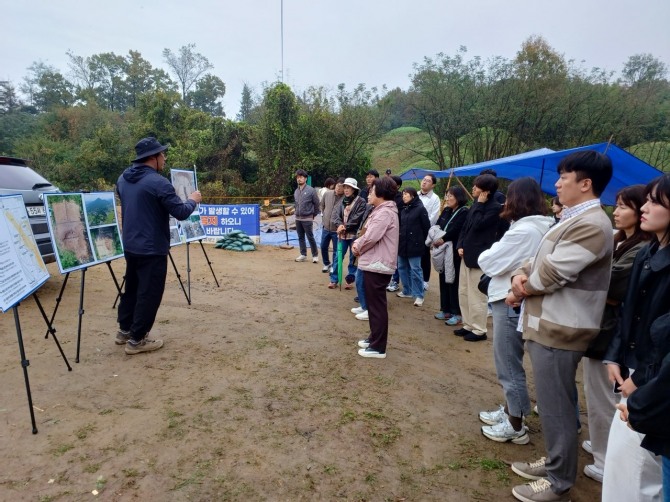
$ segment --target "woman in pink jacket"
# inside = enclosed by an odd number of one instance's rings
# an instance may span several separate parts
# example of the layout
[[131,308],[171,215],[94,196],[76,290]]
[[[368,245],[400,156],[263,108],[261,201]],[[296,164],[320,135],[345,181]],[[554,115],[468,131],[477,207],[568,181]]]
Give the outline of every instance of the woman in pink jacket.
[[399,227],[397,206],[394,200],[397,190],[397,184],[389,177],[375,179],[368,197],[368,203],[373,205],[373,209],[365,223],[360,237],[354,241],[352,248],[354,255],[358,257],[358,268],[363,271],[365,293],[368,306],[370,333],[369,337],[357,343],[360,348],[358,352],[362,357],[385,358],[388,332],[388,315],[386,290],[390,277],[396,269],[399,235]]

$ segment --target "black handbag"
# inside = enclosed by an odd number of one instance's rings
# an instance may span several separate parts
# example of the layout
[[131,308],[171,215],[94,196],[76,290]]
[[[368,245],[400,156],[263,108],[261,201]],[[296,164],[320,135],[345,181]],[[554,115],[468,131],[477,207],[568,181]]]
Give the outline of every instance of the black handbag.
[[488,292],[489,284],[491,280],[491,277],[485,274],[482,274],[478,283],[477,287],[480,292],[485,295],[488,296]]

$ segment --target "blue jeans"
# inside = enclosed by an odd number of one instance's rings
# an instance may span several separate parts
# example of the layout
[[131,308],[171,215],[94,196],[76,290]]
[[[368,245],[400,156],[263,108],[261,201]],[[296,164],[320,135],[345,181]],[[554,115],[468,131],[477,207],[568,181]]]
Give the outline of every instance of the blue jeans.
[[[342,248],[343,266],[344,264],[344,257],[349,250],[349,262],[348,267],[347,274],[343,274],[343,281],[345,281],[346,275],[355,275],[357,268],[354,264],[355,257],[351,251],[351,246],[353,242],[353,239],[343,239],[339,242],[342,242]],[[333,263],[333,271],[330,275],[331,282],[336,283],[338,282],[338,273],[337,250],[337,244],[338,242],[336,237],[335,246],[334,256]]]
[[498,381],[502,386],[509,414],[514,417],[531,416],[531,404],[527,388],[525,371],[523,366],[524,344],[521,333],[516,330],[520,314],[514,312],[513,308],[506,305],[504,300],[491,302],[493,314],[493,345],[494,359]]
[[409,257],[404,257],[398,256],[398,269],[399,271],[403,294],[410,295],[416,298],[424,298],[423,277],[423,271],[421,267],[421,256]]
[[359,301],[360,307],[364,309],[364,310],[368,310],[368,306],[366,298],[364,283],[364,273],[361,269],[356,269],[355,276],[356,277],[355,282],[357,294]]
[[[329,266],[333,263],[337,263],[337,247],[338,239],[336,231],[329,231],[323,228],[321,242],[320,246],[322,259],[324,266]],[[333,247],[333,255],[332,262],[329,261],[329,253],[328,255],[329,246],[332,241]]]

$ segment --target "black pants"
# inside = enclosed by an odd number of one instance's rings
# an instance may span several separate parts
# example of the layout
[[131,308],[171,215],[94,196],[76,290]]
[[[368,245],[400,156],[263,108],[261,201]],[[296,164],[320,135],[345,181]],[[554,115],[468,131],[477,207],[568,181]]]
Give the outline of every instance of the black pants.
[[155,321],[156,315],[161,302],[164,290],[167,270],[167,256],[154,256],[136,255],[125,252],[126,261],[125,288],[118,307],[118,319],[120,330],[131,331],[131,338],[136,341],[142,340],[151,329]]
[[429,282],[430,278],[432,265],[431,259],[430,248],[425,246],[423,255],[421,257],[421,266],[423,274],[423,278],[424,282]]
[[445,313],[449,313],[453,315],[461,315],[461,312],[459,304],[458,291],[459,285],[460,259],[455,260],[455,277],[454,282],[449,284],[445,283],[445,273],[439,273],[440,291],[440,310]]
[[388,335],[388,320],[387,297],[386,287],[389,283],[390,275],[367,271],[363,271],[363,276],[365,292],[368,310],[370,331],[369,340],[370,343],[369,348],[382,353],[386,352],[387,339]]

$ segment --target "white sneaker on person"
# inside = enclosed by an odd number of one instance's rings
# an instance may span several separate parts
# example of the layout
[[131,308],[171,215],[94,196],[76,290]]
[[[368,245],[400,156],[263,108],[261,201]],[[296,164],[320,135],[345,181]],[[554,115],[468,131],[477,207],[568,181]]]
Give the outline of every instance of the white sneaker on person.
[[546,464],[546,457],[542,457],[538,460],[533,462],[513,462],[511,468],[515,473],[524,478],[532,480],[539,480],[547,477]]
[[406,294],[402,292],[398,292],[400,293],[396,293],[396,296],[400,298],[412,298],[412,295],[410,294]]
[[366,347],[368,348],[362,348],[358,350],[358,354],[363,357],[370,358],[383,358],[387,357],[385,352],[383,353],[370,348],[371,347]]
[[351,312],[356,315],[361,314],[366,310],[359,306],[351,309]]
[[368,310],[365,310],[359,314],[355,315],[356,319],[363,321],[365,321],[369,320]]
[[429,290],[429,286],[430,286],[428,282],[424,281],[423,283],[423,287],[424,291],[425,291]]
[[593,463],[585,466],[583,471],[586,476],[593,480],[602,484],[603,482],[603,474],[604,474],[603,470],[597,467]]
[[312,259],[312,263],[318,263],[319,261],[318,256],[313,256]]
[[483,411],[479,413],[479,420],[488,425],[495,425],[502,422],[508,418],[504,410],[504,405],[500,405],[497,410],[489,411]]
[[359,340],[358,343],[357,343],[360,348],[364,349],[368,348],[370,344],[369,339],[365,338],[367,339]]
[[591,455],[593,455],[592,445],[590,440],[584,440],[581,445],[584,450]]
[[300,255],[294,260],[297,262],[305,262],[307,258],[305,255]]
[[387,291],[391,292],[395,292],[399,290],[399,287],[398,283],[392,280],[389,283],[389,284],[386,289]]
[[419,298],[417,297],[414,302],[414,306],[419,306],[419,307],[423,305],[424,301],[424,299],[423,298]]
[[522,425],[521,430],[517,431],[515,430],[508,419],[506,419],[502,422],[491,426],[482,426],[481,429],[483,435],[489,439],[498,442],[506,442],[510,441],[515,444],[528,444],[530,440],[526,426]]
[[324,273],[328,273],[330,269],[330,266],[328,265],[324,265],[322,269],[323,274]]

